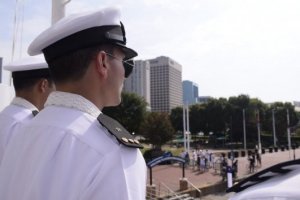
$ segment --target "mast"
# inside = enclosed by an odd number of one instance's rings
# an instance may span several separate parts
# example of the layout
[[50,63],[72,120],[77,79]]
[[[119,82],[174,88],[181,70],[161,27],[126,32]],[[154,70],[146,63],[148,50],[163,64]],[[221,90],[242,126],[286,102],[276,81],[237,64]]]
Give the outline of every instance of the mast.
[[52,0],[52,19],[51,23],[53,24],[57,22],[59,20],[65,16],[65,8],[66,4],[67,4],[72,0]]

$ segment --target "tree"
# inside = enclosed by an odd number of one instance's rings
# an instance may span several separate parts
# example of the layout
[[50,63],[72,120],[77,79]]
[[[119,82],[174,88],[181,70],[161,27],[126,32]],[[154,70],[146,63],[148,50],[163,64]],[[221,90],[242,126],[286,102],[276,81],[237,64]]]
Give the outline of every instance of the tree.
[[161,146],[170,140],[171,140],[175,132],[174,128],[172,126],[169,117],[168,113],[164,113],[152,112],[153,113],[149,113],[146,119],[143,123],[141,127],[140,131],[142,134],[153,146],[157,148],[161,148]]
[[211,132],[211,131],[215,133],[224,131],[225,129],[225,113],[224,111],[227,103],[225,100],[221,98],[222,99],[213,99],[209,100],[206,107],[207,119],[207,123],[208,131]]
[[202,131],[203,132],[207,133],[208,131],[207,121],[206,110],[206,104],[197,104],[190,106],[189,112],[190,124],[190,129],[191,133],[198,133]]
[[183,129],[183,111],[182,107],[176,107],[171,110],[170,118],[172,125],[174,128],[176,132],[181,131],[182,133]]
[[[237,97],[230,97],[228,101],[230,110],[230,118],[229,118],[227,123],[230,124],[231,130],[231,136],[234,142],[238,142],[243,141],[243,109],[244,109],[248,108],[250,101],[250,99],[248,95],[240,95]],[[245,112],[246,118],[247,120],[248,118],[249,112]]]
[[138,133],[141,124],[144,120],[146,116],[146,108],[147,104],[145,100],[134,93],[127,93],[123,92],[122,95],[122,101],[120,105],[115,107],[107,107],[103,109],[103,113],[115,119],[121,123],[129,132],[133,132]]
[[263,120],[261,121],[262,123],[262,128],[265,132],[269,133],[269,142],[268,140],[269,145],[273,144],[273,122],[272,115],[274,111],[274,113],[275,125],[277,141],[277,145],[286,145],[287,143],[287,110],[289,110],[289,113],[290,123],[289,127],[292,127],[292,133],[295,129],[294,128],[298,122],[298,118],[294,106],[290,103],[275,102],[265,109],[265,111],[262,116]]

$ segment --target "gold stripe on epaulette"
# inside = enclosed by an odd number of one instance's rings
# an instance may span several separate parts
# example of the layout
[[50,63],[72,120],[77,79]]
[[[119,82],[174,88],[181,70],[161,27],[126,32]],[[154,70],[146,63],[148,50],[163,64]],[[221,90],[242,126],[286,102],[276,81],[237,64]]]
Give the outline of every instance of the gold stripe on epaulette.
[[122,140],[123,141],[126,143],[128,143],[128,139],[124,137],[121,138]]
[[132,139],[128,139],[130,143],[134,143],[134,140]]

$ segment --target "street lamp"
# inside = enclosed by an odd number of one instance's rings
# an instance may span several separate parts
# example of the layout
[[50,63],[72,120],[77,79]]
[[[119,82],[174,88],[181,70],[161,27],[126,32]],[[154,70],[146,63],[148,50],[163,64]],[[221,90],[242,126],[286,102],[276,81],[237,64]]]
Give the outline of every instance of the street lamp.
[[288,141],[289,153],[289,157],[290,159],[291,145],[291,141],[290,126],[289,111],[287,108],[287,135]]
[[244,150],[246,151],[247,150],[246,139],[246,126],[245,113],[245,109],[243,109],[243,125],[244,139]]
[[273,127],[273,133],[274,147],[277,147],[276,131],[275,122],[275,117],[274,112],[275,114],[275,110],[273,107],[272,111],[272,115]]
[[190,148],[190,135],[189,118],[189,110],[188,105],[183,105],[183,130],[184,144],[184,148],[185,152],[189,152]]
[[184,146],[184,151],[186,151],[186,130],[187,132],[186,127],[186,111],[184,103],[182,107],[183,109],[183,132]]
[[258,152],[261,153],[261,147],[262,149],[261,141],[261,137],[260,124],[260,120],[259,111],[257,108],[256,112],[257,118],[257,123],[258,137]]

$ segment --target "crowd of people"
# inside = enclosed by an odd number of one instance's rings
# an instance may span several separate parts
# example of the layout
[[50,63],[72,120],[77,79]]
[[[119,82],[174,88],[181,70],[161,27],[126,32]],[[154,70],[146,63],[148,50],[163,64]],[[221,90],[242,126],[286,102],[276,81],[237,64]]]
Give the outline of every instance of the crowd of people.
[[202,172],[208,171],[209,168],[213,167],[214,159],[214,154],[211,152],[207,150],[194,150],[190,153],[184,151],[183,150],[180,156],[185,159],[185,165],[187,166],[191,166],[193,170],[198,170]]
[[[185,167],[190,168],[195,171],[202,173],[207,172],[211,169],[213,169],[215,173],[221,175],[223,180],[226,180],[227,172],[231,172],[233,177],[236,178],[238,170],[238,160],[233,155],[228,158],[226,157],[225,153],[214,153],[206,149],[194,149],[189,153],[186,151],[182,151],[180,155],[185,161]],[[254,173],[257,167],[261,167],[262,163],[261,159],[261,155],[257,151],[253,152],[249,151],[247,159],[248,160],[248,164],[246,167],[249,173]]]

